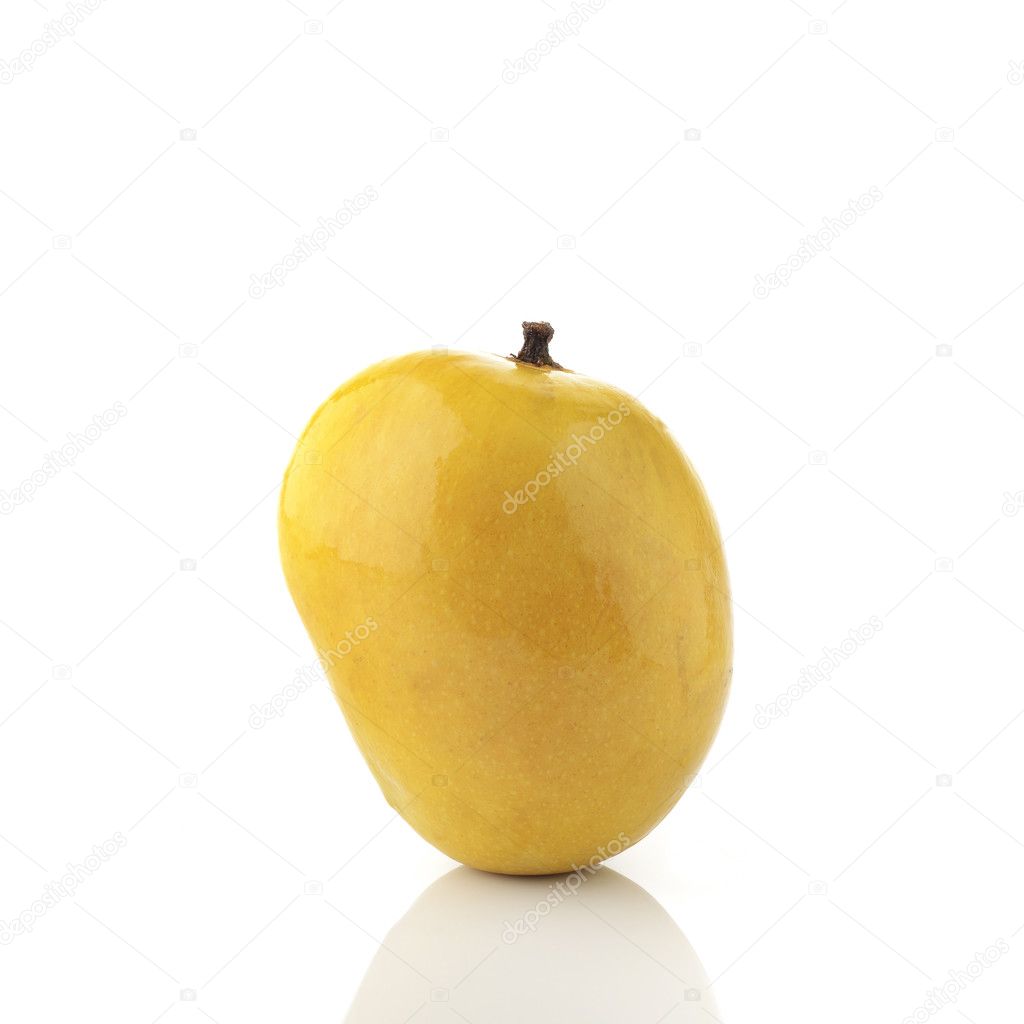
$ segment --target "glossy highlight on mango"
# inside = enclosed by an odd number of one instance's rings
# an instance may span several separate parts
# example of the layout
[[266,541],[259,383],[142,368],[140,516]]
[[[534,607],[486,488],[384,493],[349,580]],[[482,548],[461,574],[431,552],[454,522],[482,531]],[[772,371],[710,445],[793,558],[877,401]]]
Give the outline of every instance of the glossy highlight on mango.
[[438,350],[415,353],[374,365],[340,387],[316,412],[301,438],[285,476],[280,505],[280,549],[287,583],[349,726],[386,799],[421,836],[454,859],[489,872],[547,875],[598,862],[641,840],[675,805],[708,751],[722,715],[731,675],[732,638],[729,593],[720,537],[711,506],[692,467],[658,419],[620,390],[558,366],[548,354],[549,324],[526,323],[523,350],[509,358]]

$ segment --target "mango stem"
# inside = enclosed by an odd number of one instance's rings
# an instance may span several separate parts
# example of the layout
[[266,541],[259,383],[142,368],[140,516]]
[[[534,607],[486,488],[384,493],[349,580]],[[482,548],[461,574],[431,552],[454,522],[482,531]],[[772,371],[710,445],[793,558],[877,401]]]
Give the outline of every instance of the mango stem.
[[558,363],[554,362],[549,354],[548,347],[554,333],[552,326],[546,322],[522,322],[524,342],[518,354],[514,358],[519,361],[538,366],[547,366],[557,369],[564,369]]

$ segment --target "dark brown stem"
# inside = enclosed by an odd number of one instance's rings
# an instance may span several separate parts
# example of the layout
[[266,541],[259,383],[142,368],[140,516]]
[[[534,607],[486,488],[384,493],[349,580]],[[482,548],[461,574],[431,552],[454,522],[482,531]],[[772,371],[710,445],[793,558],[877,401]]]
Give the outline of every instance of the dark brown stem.
[[523,322],[524,343],[518,354],[514,358],[521,362],[528,363],[537,366],[546,366],[558,369],[564,369],[558,363],[554,362],[549,354],[548,347],[554,333],[552,326],[546,322]]

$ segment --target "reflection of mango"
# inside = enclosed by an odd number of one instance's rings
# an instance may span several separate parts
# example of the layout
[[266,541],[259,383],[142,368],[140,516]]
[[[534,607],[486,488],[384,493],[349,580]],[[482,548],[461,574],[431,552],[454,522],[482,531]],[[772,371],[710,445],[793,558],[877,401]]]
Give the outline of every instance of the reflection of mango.
[[377,364],[340,387],[312,417],[287,472],[280,502],[280,542],[287,583],[359,745],[387,799],[420,834],[456,860],[491,871],[518,874],[554,873],[607,856],[644,836],[677,801],[710,746],[722,713],[731,670],[731,624],[725,568],[715,518],[694,472],[661,423],[636,401],[616,389],[558,367],[547,356],[548,325],[526,325],[528,339],[519,357],[506,359],[442,351],[418,353]]
[[608,867],[558,880],[501,878],[457,868],[431,884],[387,935],[365,975],[345,1021],[354,1024],[409,1021],[413,1024],[457,1024],[460,1020],[483,1024],[604,1024],[715,1024],[720,1014],[701,961],[673,919],[648,892]]

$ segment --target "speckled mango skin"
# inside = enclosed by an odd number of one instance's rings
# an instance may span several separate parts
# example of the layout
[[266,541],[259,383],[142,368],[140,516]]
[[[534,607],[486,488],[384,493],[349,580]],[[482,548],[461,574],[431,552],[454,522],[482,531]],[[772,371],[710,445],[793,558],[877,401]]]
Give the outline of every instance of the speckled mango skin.
[[720,723],[731,677],[732,639],[728,584],[717,524],[698,477],[661,422],[625,393],[579,374],[498,357],[434,350],[395,358],[371,367],[339,388],[312,417],[286,473],[279,505],[280,551],[290,591],[359,747],[387,800],[420,835],[453,859],[482,870],[509,874],[553,874],[598,861],[641,839],[669,812],[699,768]]

